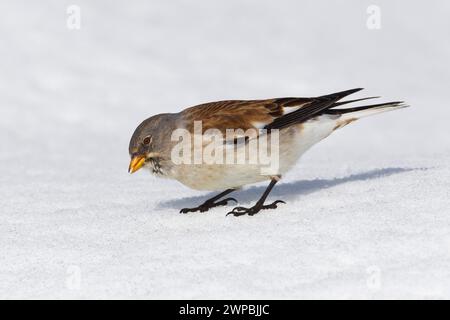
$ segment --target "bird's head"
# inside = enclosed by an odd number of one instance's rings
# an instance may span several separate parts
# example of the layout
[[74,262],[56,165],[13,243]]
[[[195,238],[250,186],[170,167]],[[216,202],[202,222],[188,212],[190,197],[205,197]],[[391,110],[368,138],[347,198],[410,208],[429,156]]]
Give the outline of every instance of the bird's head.
[[129,152],[131,159],[128,171],[129,173],[133,173],[140,169],[149,163],[155,164],[158,160],[160,155],[158,145],[158,139],[161,134],[161,114],[150,118],[142,122],[135,130],[130,141],[129,148]]

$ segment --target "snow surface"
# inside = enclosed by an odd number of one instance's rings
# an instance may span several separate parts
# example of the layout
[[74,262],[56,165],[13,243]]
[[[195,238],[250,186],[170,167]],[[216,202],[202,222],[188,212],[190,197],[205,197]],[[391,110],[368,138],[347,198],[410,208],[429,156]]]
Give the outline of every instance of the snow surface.
[[[0,5],[0,214],[0,298],[274,298],[450,298],[450,161],[448,87],[450,82],[449,1],[426,2],[396,1],[236,1],[33,1],[1,0]],[[313,148],[273,192],[268,200],[285,199],[287,204],[253,217],[224,217],[232,207],[219,207],[205,214],[178,215],[179,208],[201,204],[210,194],[190,190],[174,181],[158,180],[145,172],[128,175],[128,140],[138,122],[156,113],[174,111],[203,102],[218,100],[320,95],[356,87],[366,87],[365,95],[382,95],[384,100],[405,100],[413,107],[364,119],[345,128]],[[81,6],[81,30],[66,29],[66,7],[72,3]],[[259,184],[235,194],[241,205],[250,206],[264,190],[266,184]],[[375,2],[381,8],[381,30],[368,30],[366,8]]]

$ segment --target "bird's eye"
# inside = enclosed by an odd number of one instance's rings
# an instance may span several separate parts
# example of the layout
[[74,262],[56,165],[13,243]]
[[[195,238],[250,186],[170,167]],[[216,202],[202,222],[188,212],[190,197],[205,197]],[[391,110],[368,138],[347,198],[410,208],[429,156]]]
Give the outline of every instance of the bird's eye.
[[149,145],[151,141],[151,137],[147,136],[149,137],[144,138],[143,143],[145,145]]

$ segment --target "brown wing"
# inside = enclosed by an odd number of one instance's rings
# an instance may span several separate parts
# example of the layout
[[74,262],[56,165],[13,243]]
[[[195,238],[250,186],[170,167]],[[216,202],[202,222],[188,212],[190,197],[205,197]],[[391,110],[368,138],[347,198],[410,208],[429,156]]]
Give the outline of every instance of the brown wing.
[[245,130],[253,128],[258,129],[281,129],[297,123],[301,123],[321,114],[323,114],[326,110],[345,103],[335,103],[344,97],[362,89],[354,89],[323,96],[311,98],[281,98],[262,100],[231,100],[214,102],[203,104],[186,109],[182,113],[183,117],[186,121],[187,129],[191,131],[194,121],[202,121],[202,125],[203,131],[215,128],[225,133],[226,129],[241,129]]
[[198,121],[202,121],[203,130],[215,128],[223,131],[227,129],[241,129],[246,130],[252,128],[262,128],[287,113],[289,109],[298,108],[310,102],[309,98],[284,98],[280,99],[254,100],[231,100],[214,102],[203,104],[186,109],[182,113],[185,120],[189,122]]

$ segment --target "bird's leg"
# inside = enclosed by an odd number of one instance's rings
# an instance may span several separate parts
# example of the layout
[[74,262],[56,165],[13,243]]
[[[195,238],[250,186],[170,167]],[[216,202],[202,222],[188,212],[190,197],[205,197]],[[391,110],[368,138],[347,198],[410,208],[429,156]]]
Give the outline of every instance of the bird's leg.
[[229,201],[235,201],[237,204],[237,200],[233,198],[227,198],[217,202],[216,201],[228,194],[236,190],[234,189],[228,189],[223,192],[217,195],[212,198],[207,200],[202,204],[197,207],[193,208],[184,208],[180,210],[180,213],[196,212],[197,211],[204,212],[214,207],[227,205]]
[[273,209],[277,208],[277,204],[280,203],[285,203],[284,201],[280,200],[278,200],[270,204],[264,206],[264,202],[271,191],[272,189],[278,181],[280,179],[274,178],[273,178],[270,183],[269,185],[261,197],[258,201],[254,206],[250,208],[240,207],[236,207],[230,212],[226,215],[230,215],[239,216],[247,214],[250,216],[257,214],[260,210],[265,209]]

